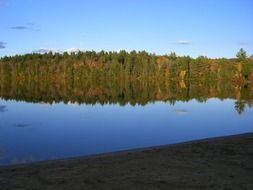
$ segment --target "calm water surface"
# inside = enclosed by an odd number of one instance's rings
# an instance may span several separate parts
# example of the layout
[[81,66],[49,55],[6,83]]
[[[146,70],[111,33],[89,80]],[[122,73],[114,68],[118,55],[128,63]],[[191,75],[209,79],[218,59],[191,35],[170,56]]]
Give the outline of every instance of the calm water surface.
[[187,102],[177,101],[174,105],[164,102],[149,103],[144,106],[135,106],[129,105],[121,106],[117,104],[100,105],[100,104],[91,105],[81,104],[66,104],[62,103],[54,104],[32,103],[0,100],[0,165],[5,165],[71,157],[138,148],[175,143],[197,139],[244,133],[249,132],[253,132],[253,109],[246,105],[243,112],[240,115],[235,108],[235,100],[229,99],[223,101],[213,98],[201,103],[194,100]]

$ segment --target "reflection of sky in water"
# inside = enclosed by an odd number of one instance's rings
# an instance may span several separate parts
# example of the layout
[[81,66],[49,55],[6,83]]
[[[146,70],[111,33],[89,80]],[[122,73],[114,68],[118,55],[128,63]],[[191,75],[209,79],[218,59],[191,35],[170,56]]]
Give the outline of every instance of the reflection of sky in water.
[[1,161],[4,157],[4,149],[0,144],[0,159]]
[[31,125],[32,124],[19,123],[14,125],[16,127],[30,127]]
[[30,103],[0,100],[0,105],[4,106],[5,112],[0,114],[0,148],[4,149],[4,154],[0,155],[0,164],[9,164],[70,157],[84,155],[106,152],[174,143],[196,139],[249,132],[253,132],[253,109],[246,106],[243,113],[238,114],[235,108],[235,100],[225,100],[211,99],[204,103],[200,103],[194,100],[187,102],[176,102],[174,106],[168,103],[160,102],[152,103],[145,106],[131,106],[107,105],[103,106],[99,105],[67,105],[62,103],[53,105],[43,104],[34,104]]
[[2,112],[6,112],[7,111],[6,106],[2,105],[0,105],[0,114]]

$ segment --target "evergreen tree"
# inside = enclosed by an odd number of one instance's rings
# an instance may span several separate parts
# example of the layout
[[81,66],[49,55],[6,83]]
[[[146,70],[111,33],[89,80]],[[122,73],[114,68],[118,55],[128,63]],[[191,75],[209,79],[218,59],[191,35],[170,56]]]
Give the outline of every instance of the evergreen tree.
[[245,61],[247,58],[247,53],[242,47],[236,55],[236,57],[237,57],[239,61]]

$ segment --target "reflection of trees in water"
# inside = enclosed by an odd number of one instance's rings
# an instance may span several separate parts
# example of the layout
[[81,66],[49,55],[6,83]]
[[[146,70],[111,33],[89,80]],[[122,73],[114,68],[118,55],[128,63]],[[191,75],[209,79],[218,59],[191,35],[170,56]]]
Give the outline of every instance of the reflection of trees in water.
[[[240,86],[228,81],[224,82],[218,81],[214,82],[192,81],[184,81],[184,85],[180,84],[180,82],[167,80],[119,80],[112,79],[102,80],[91,79],[87,80],[80,80],[77,82],[72,82],[70,86],[65,80],[58,80],[52,77],[53,78],[45,79],[40,81],[27,78],[22,81],[15,81],[16,85],[13,85],[13,81],[4,85],[0,82],[0,96],[5,99],[12,99],[30,102],[38,102],[55,103],[59,102],[84,104],[112,104],[117,103],[121,105],[129,104],[134,105],[138,104],[141,105],[156,101],[164,101],[168,102],[172,105],[174,105],[176,101],[184,101],[186,102],[195,99],[200,102],[206,102],[209,98],[230,99],[236,99],[235,108],[240,114],[244,111],[246,103],[251,108],[253,104],[253,84],[245,86]],[[6,107],[2,105],[1,110],[6,111]]]
[[247,100],[249,101],[243,100],[237,100],[235,103],[235,108],[239,115],[240,114],[242,114],[245,110],[247,105],[249,108],[252,108],[253,104],[253,100]]
[[235,104],[235,108],[238,113],[241,114],[244,112],[246,105],[245,101],[244,101],[238,100],[240,101],[236,101]]
[[247,103],[250,108],[252,108],[253,106],[253,98],[252,100],[248,100]]

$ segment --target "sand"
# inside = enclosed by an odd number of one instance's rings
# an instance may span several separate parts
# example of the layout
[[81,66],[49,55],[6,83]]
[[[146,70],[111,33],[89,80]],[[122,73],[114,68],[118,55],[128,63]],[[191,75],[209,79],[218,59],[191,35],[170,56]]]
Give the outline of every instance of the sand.
[[89,189],[95,190],[99,189],[104,190],[125,189],[129,190],[134,189],[138,190],[173,189],[179,190],[183,189],[188,190],[209,189],[226,190],[253,189],[253,134],[247,134],[234,136],[217,138],[165,146],[148,148],[148,149],[137,150],[106,154],[94,156],[63,160],[51,161],[24,165],[4,167],[0,167],[0,190],[19,190],[23,189],[27,190],[38,189],[45,190],[49,189],[56,190],[75,190],[80,189],[84,190]]

